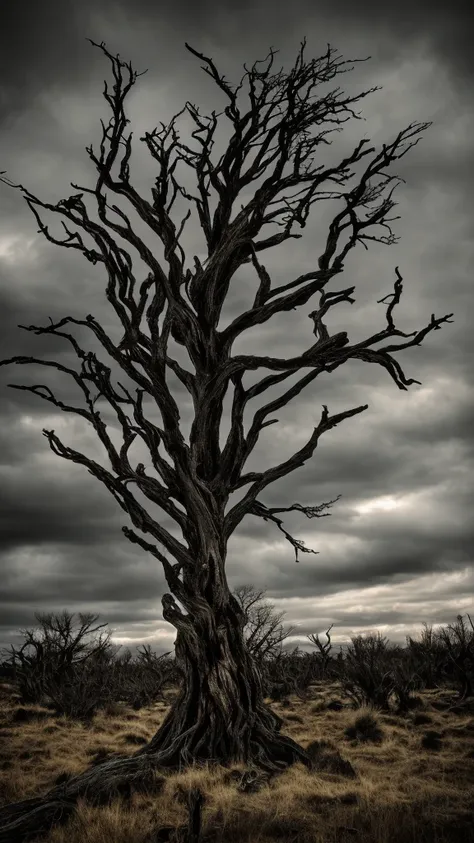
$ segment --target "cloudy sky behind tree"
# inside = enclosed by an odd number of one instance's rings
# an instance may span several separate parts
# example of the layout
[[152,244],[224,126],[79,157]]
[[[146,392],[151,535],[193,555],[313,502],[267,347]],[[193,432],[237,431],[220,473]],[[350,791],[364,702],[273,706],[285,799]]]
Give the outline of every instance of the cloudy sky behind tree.
[[[322,437],[312,461],[265,491],[265,505],[316,504],[342,496],[329,517],[315,521],[291,513],[284,525],[320,554],[300,554],[300,563],[275,525],[247,515],[229,544],[228,573],[231,588],[247,582],[262,590],[299,634],[288,642],[311,648],[304,635],[323,630],[331,623],[336,644],[360,632],[379,630],[396,643],[419,631],[422,623],[445,624],[474,609],[474,523],[472,517],[474,464],[473,332],[474,196],[474,61],[468,4],[341,2],[190,2],[51,0],[39,3],[18,0],[3,7],[0,42],[0,169],[44,200],[54,202],[73,193],[70,182],[93,186],[95,171],[83,148],[100,140],[100,119],[109,117],[101,92],[111,66],[85,39],[103,40],[139,71],[149,68],[130,94],[127,110],[135,136],[131,181],[144,192],[152,185],[153,165],[139,136],[176,112],[189,99],[207,112],[224,107],[221,95],[184,46],[185,41],[214,60],[230,81],[239,81],[243,63],[266,57],[270,46],[280,49],[279,62],[288,68],[305,36],[308,57],[324,54],[328,41],[345,58],[371,58],[334,82],[350,93],[384,86],[359,103],[366,121],[351,121],[321,154],[324,165],[345,155],[365,136],[379,146],[414,120],[434,122],[418,145],[390,171],[407,180],[397,190],[396,246],[357,247],[346,262],[341,286],[356,285],[356,304],[335,306],[327,323],[331,333],[347,329],[351,343],[368,337],[385,326],[385,308],[376,301],[392,291],[397,265],[404,279],[404,295],[395,315],[398,328],[408,331],[423,327],[432,316],[454,312],[454,323],[428,335],[422,345],[397,356],[407,375],[423,382],[401,392],[382,368],[351,360],[333,374],[322,375],[278,416],[279,422],[263,432],[248,470],[261,470],[290,455],[308,439],[325,403],[332,414],[367,402],[369,409]],[[94,431],[78,417],[63,413],[28,392],[8,389],[6,383],[46,383],[62,401],[81,401],[68,379],[45,367],[8,366],[0,369],[0,647],[19,642],[18,629],[33,625],[35,611],[93,611],[114,628],[114,640],[127,646],[147,642],[161,651],[171,649],[176,630],[161,619],[161,597],[167,586],[159,563],[123,537],[121,526],[130,522],[105,488],[82,468],[53,455],[40,431],[54,428],[64,443],[107,463]],[[19,192],[0,186],[0,359],[19,354],[73,362],[67,342],[22,331],[16,325],[44,325],[68,315],[82,318],[91,312],[117,340],[121,329],[105,298],[105,270],[87,263],[80,254],[47,243]],[[316,267],[335,208],[329,202],[315,208],[301,239],[267,251],[262,259],[276,287]],[[280,315],[236,344],[233,352],[293,357],[311,345],[313,300],[297,311]],[[256,282],[252,268],[245,267],[234,277],[224,321],[250,306]],[[191,266],[194,254],[204,257],[204,243],[194,214],[183,240]],[[185,433],[191,420],[190,397],[176,386]],[[87,349],[99,351],[87,331],[74,333]],[[135,456],[147,466],[146,453],[137,447]]]

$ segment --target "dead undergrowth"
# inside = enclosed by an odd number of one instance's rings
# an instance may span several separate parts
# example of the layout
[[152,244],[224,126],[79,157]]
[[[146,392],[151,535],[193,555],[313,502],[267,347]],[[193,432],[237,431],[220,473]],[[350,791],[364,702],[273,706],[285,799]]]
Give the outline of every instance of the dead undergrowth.
[[[457,705],[448,691],[427,691],[421,694],[421,706],[406,716],[387,715],[367,708],[354,711],[343,697],[337,683],[315,683],[306,702],[295,697],[271,705],[285,720],[282,730],[306,748],[317,761],[317,769],[311,774],[299,763],[278,777],[266,777],[237,764],[230,768],[193,768],[179,774],[156,774],[152,793],[136,793],[99,808],[81,800],[69,822],[37,840],[46,843],[157,843],[179,839],[179,828],[188,824],[187,792],[195,788],[203,795],[201,843],[272,843],[276,842],[313,843],[474,843],[474,706]],[[113,754],[131,754],[152,737],[165,714],[174,691],[166,691],[167,701],[136,712],[118,703],[96,716],[90,726],[56,716],[40,706],[20,706],[10,685],[0,687],[0,804],[4,804],[43,793],[56,784]]]

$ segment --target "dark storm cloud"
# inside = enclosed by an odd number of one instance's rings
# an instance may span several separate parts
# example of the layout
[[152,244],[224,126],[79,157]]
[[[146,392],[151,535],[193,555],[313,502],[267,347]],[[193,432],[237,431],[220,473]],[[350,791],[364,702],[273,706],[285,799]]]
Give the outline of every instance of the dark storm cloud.
[[[425,39],[434,53],[448,65],[456,83],[467,84],[474,73],[472,50],[473,25],[470,4],[464,0],[433,4],[425,0],[415,3],[404,0],[396,4],[382,4],[376,1],[355,4],[349,0],[342,0],[328,5],[317,0],[295,0],[290,4],[276,4],[268,2],[216,2],[212,0],[194,2],[138,0],[132,4],[125,0],[103,0],[99,7],[91,0],[75,3],[71,0],[49,0],[41,4],[25,0],[18,0],[2,8],[2,25],[0,63],[4,115],[32,104],[36,96],[49,86],[73,88],[95,78],[101,58],[83,39],[106,40],[115,27],[120,30],[122,44],[109,46],[125,55],[125,48],[147,35],[157,43],[153,58],[153,72],[165,70],[170,58],[170,44],[160,34],[170,32],[181,38],[193,36],[232,49],[246,47],[265,36],[270,46],[280,47],[273,40],[285,41],[290,36],[302,37],[313,32],[324,42],[326,31],[347,33],[365,41],[369,31],[373,42],[371,51],[384,48],[386,60],[393,58],[389,53],[420,39]],[[107,32],[98,31],[101,20],[107,24]],[[173,62],[171,71],[177,72]]]
[[[474,422],[472,303],[474,131],[472,29],[468,4],[316,2],[269,3],[189,2],[28,2],[17,1],[2,8],[0,39],[0,168],[48,201],[70,194],[69,181],[90,185],[95,175],[83,147],[99,139],[99,118],[108,114],[100,93],[110,66],[85,39],[103,40],[138,70],[149,68],[129,102],[135,129],[133,172],[141,188],[149,189],[149,174],[139,139],[143,127],[150,128],[192,99],[206,110],[222,107],[209,80],[183,46],[186,41],[213,58],[231,80],[240,79],[242,62],[264,57],[270,45],[281,49],[281,62],[292,60],[303,35],[308,37],[308,55],[319,55],[330,41],[346,58],[374,58],[339,80],[342,88],[386,87],[360,104],[372,122],[351,124],[331,150],[351,149],[366,132],[381,144],[414,119],[435,121],[420,145],[395,168],[408,183],[400,187],[396,247],[361,250],[347,261],[342,287],[356,284],[357,303],[334,311],[330,331],[348,330],[352,343],[367,337],[384,326],[384,308],[375,302],[392,289],[395,265],[400,265],[406,284],[396,323],[406,331],[424,326],[431,316],[455,311],[455,322],[399,358],[406,373],[424,384],[401,393],[379,367],[351,361],[332,375],[324,375],[292,405],[278,413],[279,424],[265,430],[247,469],[259,470],[281,461],[308,439],[325,403],[332,413],[368,402],[369,410],[323,437],[311,462],[261,494],[266,505],[317,504],[342,494],[330,517],[312,521],[289,513],[284,525],[320,555],[302,554],[296,565],[293,549],[274,525],[249,516],[230,541],[228,569],[231,587],[248,582],[265,589],[288,624],[300,624],[292,645],[333,622],[338,642],[358,631],[380,628],[394,641],[415,633],[422,621],[451,622],[459,610],[472,612],[474,535],[471,526]],[[175,630],[161,619],[160,599],[166,587],[161,567],[120,533],[126,517],[104,488],[84,470],[54,456],[40,430],[54,428],[64,442],[108,465],[102,447],[88,426],[27,392],[6,389],[6,383],[46,383],[68,404],[80,399],[73,383],[52,369],[14,366],[0,369],[0,558],[2,590],[0,644],[18,640],[18,628],[33,625],[35,611],[95,611],[112,625],[117,642],[149,640],[161,651],[170,649]],[[70,251],[52,246],[36,235],[37,225],[19,194],[3,186],[0,195],[0,359],[20,353],[77,365],[66,341],[17,330],[17,323],[45,325],[49,319],[93,313],[115,338],[121,329],[106,304],[104,272]],[[293,356],[306,348],[312,336],[307,314],[291,312],[250,333],[233,352]],[[277,286],[314,267],[333,209],[316,209],[304,238],[263,259]],[[251,268],[244,267],[232,283],[226,320],[251,304],[255,283]],[[192,410],[186,391],[170,377],[187,436]],[[190,259],[203,248],[197,224],[191,221],[185,245]],[[83,348],[95,351],[111,365],[88,330],[73,329]],[[136,448],[132,457],[150,467],[145,449]],[[113,426],[114,415],[100,402],[104,420]],[[252,410],[282,392],[279,386]],[[128,380],[112,366],[113,374],[129,387]],[[156,517],[170,530],[169,518]]]
[[405,0],[395,4],[375,1],[354,4],[351,0],[339,0],[330,4],[315,0],[296,0],[290,4],[276,4],[267,0],[263,2],[221,2],[217,4],[214,0],[157,4],[150,0],[134,3],[132,11],[129,2],[124,1],[108,8],[112,11],[120,7],[126,19],[151,22],[158,28],[164,17],[167,28],[200,37],[211,43],[232,49],[238,44],[249,45],[266,37],[269,46],[280,47],[288,37],[303,38],[306,34],[317,37],[324,45],[328,31],[336,45],[347,34],[364,42],[369,31],[372,42],[369,52],[380,60],[391,60],[401,44],[405,48],[418,41],[427,41],[430,48],[448,67],[455,82],[462,86],[468,86],[474,73],[474,59],[472,53],[472,39],[474,32],[470,4],[465,0],[432,4],[427,0],[421,0],[415,3]]
[[[55,543],[70,542],[75,545],[92,545],[117,535],[116,508],[105,491],[99,487],[90,488],[85,471],[78,466],[69,466],[67,473],[51,478],[53,482],[48,483],[48,479],[36,472],[30,477],[27,495],[25,495],[24,476],[18,477],[17,472],[5,473],[0,495],[0,554],[24,543],[37,546],[50,545],[52,535]],[[23,435],[20,439],[24,446],[28,443],[32,450],[35,444],[31,438]],[[22,465],[25,458],[25,450],[23,450]],[[74,477],[74,487],[70,482]]]
[[85,61],[84,38],[78,18],[78,5],[72,2],[48,2],[41,5],[30,0],[18,0],[18,2],[5,4],[2,10],[2,25],[0,61],[1,79],[1,109],[2,125],[23,109],[33,105],[37,96],[47,87],[53,85],[65,86],[79,84],[84,78],[84,72],[89,65],[91,73],[94,69],[94,57],[90,55]]

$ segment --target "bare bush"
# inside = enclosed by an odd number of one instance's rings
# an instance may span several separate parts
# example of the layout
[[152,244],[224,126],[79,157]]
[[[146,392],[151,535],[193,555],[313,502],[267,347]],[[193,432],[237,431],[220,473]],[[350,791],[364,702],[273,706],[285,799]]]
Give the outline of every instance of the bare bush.
[[444,670],[447,658],[447,654],[446,647],[440,637],[439,632],[433,630],[432,626],[426,623],[422,623],[423,628],[420,636],[420,640],[415,640],[409,636],[406,637],[407,646],[417,674],[420,678],[423,687],[429,689],[434,689],[442,682]]
[[142,645],[142,650],[138,650],[137,657],[133,660],[129,652],[117,660],[114,697],[124,701],[131,706],[134,710],[138,710],[159,700],[164,700],[163,689],[176,675],[175,665],[168,659],[169,652],[159,656],[151,650],[151,645]]
[[389,668],[387,640],[378,633],[366,637],[358,636],[353,637],[346,653],[342,678],[342,684],[345,692],[357,706],[372,705],[386,711],[389,710],[389,700],[394,688],[393,676]]
[[393,692],[396,702],[396,714],[403,714],[415,708],[419,703],[419,698],[414,695],[416,691],[420,690],[423,686],[423,682],[417,671],[412,655],[408,650],[398,647],[393,649],[392,653],[393,665],[391,671],[391,676],[393,683]]
[[94,625],[98,619],[98,615],[79,613],[77,617],[65,610],[59,613],[35,613],[39,628],[33,629],[19,630],[26,639],[20,649],[13,646],[9,649],[9,663],[13,669],[14,677],[23,703],[41,703],[46,696],[53,697],[59,694],[62,682],[67,687],[71,685],[73,673],[92,659],[112,651],[113,647],[110,642],[111,632],[96,634],[104,629],[107,624]]
[[455,622],[440,630],[439,635],[447,651],[449,662],[453,669],[453,677],[458,689],[460,699],[465,699],[474,695],[474,626],[468,613],[470,629],[462,615],[458,615]]
[[88,722],[92,720],[97,711],[112,701],[112,695],[109,683],[110,672],[110,666],[101,664],[101,659],[93,659],[75,665],[56,677],[49,675],[45,687],[45,695],[49,703],[57,714]]
[[314,661],[311,654],[301,653],[297,647],[289,653],[281,653],[272,659],[266,659],[263,664],[262,671],[265,692],[273,701],[280,701],[291,694],[295,694],[302,699],[306,699],[308,688],[313,678],[314,670]]

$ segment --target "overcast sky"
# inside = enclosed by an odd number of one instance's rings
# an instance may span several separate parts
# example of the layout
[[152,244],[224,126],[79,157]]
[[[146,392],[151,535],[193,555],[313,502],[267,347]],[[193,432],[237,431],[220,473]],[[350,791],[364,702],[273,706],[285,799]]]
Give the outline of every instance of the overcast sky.
[[[360,103],[367,122],[352,121],[327,154],[350,151],[364,136],[381,145],[414,120],[434,122],[420,143],[392,170],[407,179],[398,189],[397,245],[355,249],[334,289],[356,284],[356,304],[332,309],[330,331],[348,330],[350,341],[362,340],[385,326],[385,310],[376,300],[392,291],[397,264],[406,284],[396,323],[405,331],[423,327],[431,317],[454,312],[454,322],[429,335],[421,346],[398,355],[406,374],[423,382],[401,392],[382,368],[355,361],[317,379],[264,433],[249,469],[263,469],[283,460],[307,440],[326,403],[332,413],[367,403],[369,410],[323,436],[312,460],[261,495],[266,505],[317,504],[341,495],[330,516],[318,521],[292,516],[284,523],[320,555],[302,554],[296,565],[293,550],[274,525],[248,515],[230,542],[227,569],[231,588],[248,582],[261,590],[299,631],[288,643],[312,649],[305,636],[334,624],[333,641],[341,644],[357,633],[379,630],[395,643],[419,632],[423,621],[437,625],[454,621],[457,613],[474,612],[474,521],[472,517],[474,465],[473,313],[474,217],[473,187],[474,87],[473,31],[467,2],[319,2],[186,2],[18,0],[3,6],[0,39],[0,169],[48,202],[71,195],[70,181],[92,185],[95,170],[83,147],[100,138],[100,118],[109,116],[101,92],[110,67],[104,56],[84,39],[105,40],[109,49],[148,72],[132,91],[127,109],[136,134],[131,179],[145,192],[153,174],[140,134],[167,119],[189,99],[209,111],[223,104],[216,89],[184,46],[185,41],[212,58],[230,80],[239,81],[242,63],[265,57],[270,46],[280,49],[280,61],[287,66],[306,35],[308,56],[322,55],[328,42],[347,58],[373,58],[336,81],[350,93],[380,84],[383,88]],[[75,400],[74,386],[56,372],[42,367],[0,367],[0,647],[19,642],[18,629],[34,625],[35,611],[92,611],[111,624],[115,641],[131,647],[145,641],[160,651],[171,649],[176,631],[162,619],[161,596],[168,589],[159,563],[125,538],[120,526],[131,523],[104,487],[84,469],[53,455],[41,430],[54,428],[64,443],[106,463],[93,430],[79,418],[63,413],[30,393],[8,389],[6,383],[48,383],[59,398]],[[0,359],[20,353],[72,362],[66,341],[37,337],[16,327],[92,313],[118,340],[119,328],[105,300],[106,273],[74,252],[46,243],[19,192],[0,184]],[[305,307],[271,321],[236,346],[234,351],[291,357],[311,346],[313,298]],[[302,239],[265,253],[264,261],[276,287],[315,267],[332,215],[329,206],[313,214]],[[256,278],[246,266],[232,284],[226,320],[250,305]],[[190,257],[205,252],[195,215],[186,234]],[[185,391],[177,392],[186,433],[192,410]],[[98,350],[85,331],[75,334],[89,349]],[[137,448],[136,457],[147,465],[146,453]]]

